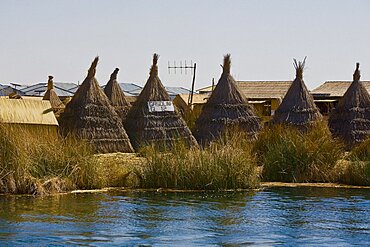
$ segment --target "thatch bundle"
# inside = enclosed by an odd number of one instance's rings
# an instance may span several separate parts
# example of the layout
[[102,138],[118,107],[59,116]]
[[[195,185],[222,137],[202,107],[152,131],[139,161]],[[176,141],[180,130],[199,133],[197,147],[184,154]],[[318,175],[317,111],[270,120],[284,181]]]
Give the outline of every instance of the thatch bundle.
[[56,116],[59,116],[63,110],[64,110],[65,106],[56,93],[54,89],[53,80],[53,76],[49,75],[51,76],[48,76],[48,88],[46,92],[43,97],[43,100],[47,100],[50,101],[51,105]]
[[294,58],[294,64],[296,72],[296,77],[286,94],[282,102],[276,111],[272,122],[275,124],[284,124],[294,126],[301,130],[305,130],[318,120],[322,119],[322,116],[315,104],[313,98],[310,94],[303,80],[303,73],[306,57],[303,62],[297,62]]
[[122,90],[118,83],[117,79],[117,75],[119,70],[117,67],[111,75],[110,78],[104,89],[104,92],[107,96],[115,110],[122,120],[123,122],[125,119],[128,111],[130,107],[129,103],[128,103]]
[[100,153],[119,152],[133,152],[133,150],[128,137],[123,127],[122,123],[114,109],[110,104],[109,100],[100,87],[95,77],[97,62],[98,64],[98,56],[92,63],[87,76],[71,100],[66,106],[65,111],[61,114],[60,121],[60,125],[62,134],[67,135],[71,133],[82,139],[90,141],[93,145],[96,151]]
[[149,111],[148,102],[155,101],[170,101],[170,97],[161,82],[158,76],[158,66],[157,68],[158,55],[154,53],[153,60],[153,64],[150,70],[150,75],[143,89],[135,102],[129,111],[124,124],[128,134],[135,149],[137,149],[141,146],[149,144],[153,144],[159,147],[165,148],[169,148],[177,141],[182,141],[188,145],[191,146],[197,145],[196,141],[186,124],[176,109],[174,111],[152,112]]
[[359,63],[356,64],[356,69],[353,75],[353,82],[339,101],[337,107],[330,113],[329,120],[329,126],[334,136],[339,137],[345,141],[348,146],[352,146],[370,136],[370,95],[366,89],[360,81],[360,76]]
[[246,98],[242,92],[238,88],[234,79],[230,73],[231,60],[230,59],[230,54],[227,54],[224,58],[223,71],[221,76],[207,103],[203,107],[202,112],[196,122],[196,126],[195,135],[198,141],[202,143],[206,143],[217,138],[226,130],[232,128],[237,128],[246,132],[251,138],[255,138],[261,127],[260,119],[255,115],[254,110],[248,103]]

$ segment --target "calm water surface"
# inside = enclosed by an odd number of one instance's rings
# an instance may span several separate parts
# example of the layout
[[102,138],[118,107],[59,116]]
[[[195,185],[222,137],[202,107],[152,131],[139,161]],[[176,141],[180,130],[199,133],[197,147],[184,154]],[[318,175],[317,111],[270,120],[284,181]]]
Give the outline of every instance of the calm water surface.
[[291,246],[303,245],[350,246],[370,246],[370,190],[314,188],[270,188],[259,191],[224,193],[180,193],[118,192],[102,194],[74,194],[35,198],[28,196],[0,196],[0,246],[29,245],[43,246],[48,245],[88,245],[97,246],[104,245],[133,246],[137,245],[146,246],[232,246],[249,245],[274,246],[278,245]]

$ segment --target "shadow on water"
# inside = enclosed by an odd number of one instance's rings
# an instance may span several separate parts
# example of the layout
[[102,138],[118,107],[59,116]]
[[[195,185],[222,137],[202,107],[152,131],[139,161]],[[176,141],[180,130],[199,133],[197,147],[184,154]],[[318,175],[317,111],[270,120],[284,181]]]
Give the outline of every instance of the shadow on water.
[[236,192],[182,193],[150,192],[115,192],[103,194],[73,194],[36,198],[25,196],[0,196],[0,243],[17,244],[32,243],[36,245],[53,244],[78,244],[97,245],[108,243],[118,245],[181,245],[185,246],[196,245],[220,245],[224,246],[257,244],[266,245],[287,244],[285,245],[325,244],[347,245],[351,244],[368,245],[370,230],[370,190],[323,188],[269,188],[260,191]]

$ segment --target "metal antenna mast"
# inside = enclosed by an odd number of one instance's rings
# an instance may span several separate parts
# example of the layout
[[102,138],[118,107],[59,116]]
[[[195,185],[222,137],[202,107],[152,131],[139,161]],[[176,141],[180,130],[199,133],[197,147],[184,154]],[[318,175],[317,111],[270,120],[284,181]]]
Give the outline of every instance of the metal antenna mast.
[[191,94],[189,95],[188,102],[188,103],[191,107],[193,100],[194,89],[195,83],[196,67],[196,63],[193,63],[193,61],[190,62],[190,65],[187,65],[186,59],[184,64],[184,66],[181,60],[180,62],[180,66],[176,66],[176,61],[173,62],[173,66],[171,66],[169,60],[168,63],[168,71],[169,75],[171,73],[171,69],[173,69],[175,75],[178,68],[179,69],[180,69],[181,75],[184,69],[185,74],[187,74],[187,70],[189,70],[189,69],[193,71],[192,85],[191,90]]

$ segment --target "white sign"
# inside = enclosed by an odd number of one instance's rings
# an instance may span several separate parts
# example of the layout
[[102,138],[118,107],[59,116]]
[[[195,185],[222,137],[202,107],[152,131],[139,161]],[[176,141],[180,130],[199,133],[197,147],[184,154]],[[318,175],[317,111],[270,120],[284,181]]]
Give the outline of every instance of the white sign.
[[148,101],[148,106],[149,112],[172,112],[174,111],[174,107],[172,101]]

